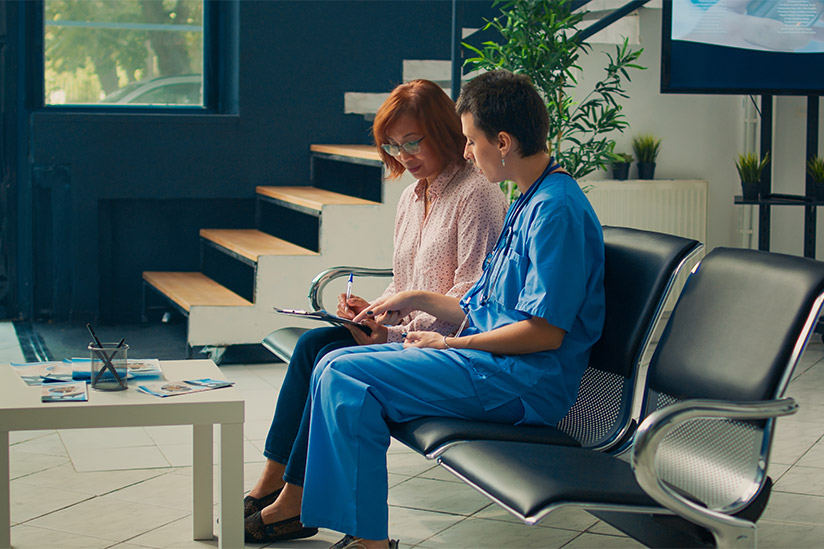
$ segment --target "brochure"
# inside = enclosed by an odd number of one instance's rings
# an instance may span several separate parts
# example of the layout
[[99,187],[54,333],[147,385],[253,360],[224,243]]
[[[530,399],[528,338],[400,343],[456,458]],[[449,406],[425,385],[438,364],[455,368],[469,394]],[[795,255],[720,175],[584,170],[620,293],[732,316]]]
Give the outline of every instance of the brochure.
[[342,317],[330,314],[324,310],[321,310],[309,312],[304,310],[294,309],[283,309],[274,307],[275,312],[282,314],[290,315],[315,320],[326,322],[334,325],[341,326],[347,325],[356,327],[362,330],[367,334],[371,334],[371,329],[367,326]]
[[138,391],[148,394],[160,397],[165,397],[189,394],[233,386],[234,382],[207,379],[200,379],[198,380],[164,381],[154,382],[148,382],[138,386]]
[[207,387],[215,389],[230,386],[234,384],[234,382],[227,381],[221,380],[215,380],[208,378],[201,378],[203,379],[190,380],[186,380],[185,383],[196,386],[200,386]]
[[41,402],[84,401],[88,401],[88,391],[86,382],[57,382],[55,383],[44,383],[41,387]]
[[36,386],[46,383],[57,382],[66,382],[72,380],[72,371],[70,366],[64,362],[60,361],[49,361],[47,362],[17,363],[11,363],[11,365],[24,381],[27,385]]
[[[128,359],[127,364],[128,373],[126,379],[135,379],[162,378],[163,374],[158,359]],[[90,380],[91,376],[90,370],[91,362],[89,358],[72,358],[69,362],[71,366],[73,380]]]

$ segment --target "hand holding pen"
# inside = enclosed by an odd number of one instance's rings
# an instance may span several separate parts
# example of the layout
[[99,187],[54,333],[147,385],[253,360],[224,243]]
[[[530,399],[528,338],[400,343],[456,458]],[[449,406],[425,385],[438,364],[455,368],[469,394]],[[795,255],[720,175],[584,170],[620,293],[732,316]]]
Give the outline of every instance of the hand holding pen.
[[349,304],[353,282],[353,273],[350,273],[347,284],[346,294],[344,306],[346,311],[348,312]]

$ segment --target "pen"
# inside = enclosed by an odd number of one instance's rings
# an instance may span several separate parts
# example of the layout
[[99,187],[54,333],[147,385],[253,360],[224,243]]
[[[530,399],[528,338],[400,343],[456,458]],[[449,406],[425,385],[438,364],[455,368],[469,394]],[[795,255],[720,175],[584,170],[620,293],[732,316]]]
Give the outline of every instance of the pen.
[[351,294],[352,287],[353,281],[353,273],[350,272],[349,278],[348,279],[346,293],[345,308],[348,312],[348,302],[350,298]]

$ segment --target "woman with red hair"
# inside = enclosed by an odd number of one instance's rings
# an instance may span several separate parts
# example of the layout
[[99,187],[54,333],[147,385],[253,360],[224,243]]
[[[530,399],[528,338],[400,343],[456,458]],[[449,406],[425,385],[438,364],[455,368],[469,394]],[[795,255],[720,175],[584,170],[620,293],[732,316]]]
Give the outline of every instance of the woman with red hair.
[[[397,178],[406,170],[418,180],[403,191],[398,204],[394,232],[393,280],[379,299],[384,300],[400,292],[414,289],[460,298],[480,276],[486,256],[491,251],[502,228],[508,204],[499,187],[485,179],[475,167],[462,157],[466,142],[453,102],[439,86],[427,80],[415,80],[396,87],[378,111],[372,128],[375,143],[391,178]],[[303,527],[300,517],[308,438],[309,414],[306,404],[312,372],[318,361],[330,351],[351,346],[402,341],[407,332],[431,331],[447,335],[453,335],[459,327],[420,310],[402,317],[390,312],[365,322],[371,329],[370,335],[356,328],[332,327],[317,328],[305,333],[297,344],[283,383],[265,445],[264,455],[267,459],[258,481],[244,500],[246,541],[257,543],[302,538],[314,535],[318,529]],[[340,295],[337,313],[350,319],[371,306],[361,297]]]

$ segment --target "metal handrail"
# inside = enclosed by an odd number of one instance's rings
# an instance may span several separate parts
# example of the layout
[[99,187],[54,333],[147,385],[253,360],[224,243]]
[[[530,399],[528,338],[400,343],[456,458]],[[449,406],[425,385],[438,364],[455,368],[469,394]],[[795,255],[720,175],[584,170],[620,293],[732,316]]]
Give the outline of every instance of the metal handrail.
[[355,276],[366,277],[389,277],[393,276],[393,269],[366,268],[362,267],[339,266],[330,268],[320,272],[311,282],[308,297],[309,303],[312,310],[325,310],[323,303],[323,291],[330,282],[335,279],[347,276],[351,273]]

